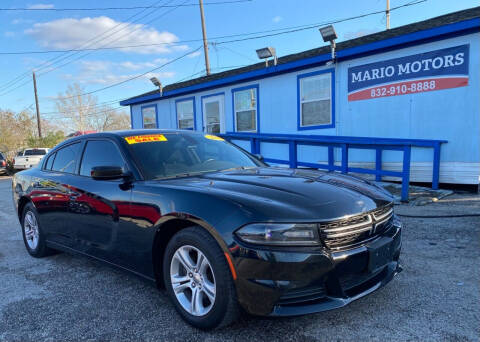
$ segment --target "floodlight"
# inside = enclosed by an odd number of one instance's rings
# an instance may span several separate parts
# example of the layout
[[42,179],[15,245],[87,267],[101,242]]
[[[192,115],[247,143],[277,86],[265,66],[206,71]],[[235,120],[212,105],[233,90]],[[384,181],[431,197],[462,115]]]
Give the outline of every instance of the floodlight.
[[162,85],[160,81],[159,81],[157,77],[154,77],[150,78],[150,80],[153,84],[159,88],[160,95],[162,95],[163,91]]
[[333,63],[335,60],[335,51],[336,45],[335,40],[338,38],[334,28],[333,25],[329,25],[321,28],[319,30],[321,34],[324,41],[325,42],[330,42],[331,47],[331,51],[332,61],[328,63]]
[[268,67],[268,58],[273,57],[274,59],[274,65],[277,65],[277,59],[276,52],[275,48],[271,47],[264,47],[266,48],[257,49],[256,52],[259,59],[265,59],[266,66]]
[[333,25],[330,25],[319,29],[320,32],[325,43],[326,42],[331,42],[338,38],[334,28]]

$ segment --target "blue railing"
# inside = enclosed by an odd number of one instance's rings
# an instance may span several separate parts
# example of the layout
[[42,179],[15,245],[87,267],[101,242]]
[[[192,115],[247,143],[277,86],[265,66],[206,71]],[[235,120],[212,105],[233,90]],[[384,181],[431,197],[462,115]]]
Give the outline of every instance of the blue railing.
[[[292,169],[300,166],[313,168],[326,169],[332,171],[340,171],[344,173],[352,172],[366,174],[374,174],[377,181],[381,181],[382,176],[401,177],[402,183],[401,201],[408,201],[409,194],[411,151],[413,147],[433,148],[433,160],[432,189],[438,189],[439,183],[440,156],[441,144],[448,142],[444,140],[404,139],[365,137],[306,135],[238,133],[228,133],[220,135],[229,141],[250,141],[251,153],[261,154],[260,146],[262,142],[288,144],[289,148],[289,160],[269,158],[263,155],[266,162],[289,165]],[[297,155],[298,147],[302,145],[307,146],[324,146],[328,148],[328,163],[324,164],[299,161]],[[375,169],[371,169],[348,166],[350,148],[372,150],[376,151]],[[382,154],[384,150],[403,152],[403,160],[402,171],[382,170]],[[341,165],[335,165],[334,148],[341,148]]]

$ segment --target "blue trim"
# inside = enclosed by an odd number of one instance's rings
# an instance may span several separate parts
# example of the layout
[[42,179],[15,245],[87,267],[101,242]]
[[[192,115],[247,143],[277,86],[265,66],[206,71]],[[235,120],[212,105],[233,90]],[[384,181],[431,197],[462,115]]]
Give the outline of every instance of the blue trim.
[[134,128],[133,125],[133,119],[132,106],[129,107],[130,111],[129,109],[130,113],[130,117],[131,123],[130,125],[132,130]]
[[[149,108],[154,107],[155,109],[155,114],[156,128],[159,128],[158,113],[158,111],[157,104],[150,104],[152,105],[147,105],[141,106],[141,117],[142,121],[141,124],[143,129],[144,127],[143,110],[145,108]],[[132,123],[133,125],[133,120]]]
[[[201,127],[202,131],[204,131],[204,119],[203,104],[203,100],[206,98],[215,96],[219,96],[223,95],[224,97],[224,118],[225,116],[225,92],[223,91],[224,92],[220,92],[212,94],[205,95],[201,96]],[[226,123],[225,124],[226,126]]]
[[196,120],[196,105],[195,96],[193,96],[191,97],[183,98],[175,100],[175,104],[176,124],[176,128],[179,129],[178,124],[178,110],[177,103],[180,102],[192,101],[193,103],[193,121],[194,125],[193,129],[187,129],[190,130],[195,130],[197,129]]
[[[335,68],[328,68],[330,69],[319,70],[321,71],[310,72],[305,74],[297,75],[297,130],[310,130],[314,129],[335,128]],[[315,76],[319,75],[329,73],[331,74],[331,99],[330,97],[331,105],[331,124],[306,126],[301,126],[301,118],[300,85],[301,79]]]
[[[384,50],[391,50],[397,48],[403,48],[407,45],[421,44],[427,41],[432,41],[444,39],[448,36],[457,35],[468,34],[472,32],[477,32],[480,27],[480,18],[474,18],[468,20],[436,27],[390,38],[358,46],[337,51],[337,61],[347,59],[351,59],[357,56]],[[274,66],[259,69],[208,82],[205,82],[187,87],[177,89],[163,93],[162,99],[192,93],[197,91],[210,89],[233,84],[266,78],[275,75],[313,67],[322,65],[331,59],[330,53],[320,55]],[[160,97],[158,93],[147,95],[125,100],[120,102],[121,106],[151,101]]]
[[[233,127],[233,131],[238,134],[260,133],[260,118],[259,114],[260,110],[260,103],[259,84],[252,84],[250,85],[244,86],[232,89],[231,88],[232,98],[232,109]],[[238,132],[236,127],[235,104],[235,92],[246,90],[248,90],[249,89],[256,89],[256,131]]]

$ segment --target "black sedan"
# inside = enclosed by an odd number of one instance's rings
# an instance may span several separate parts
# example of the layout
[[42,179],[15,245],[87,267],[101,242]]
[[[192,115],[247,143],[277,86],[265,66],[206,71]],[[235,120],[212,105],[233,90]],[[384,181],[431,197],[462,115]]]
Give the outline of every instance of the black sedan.
[[179,314],[189,323],[199,328],[209,329],[230,324],[236,319],[241,308],[254,315],[289,316],[317,312],[340,307],[374,291],[388,282],[400,271],[401,225],[393,212],[392,197],[382,189],[366,181],[342,174],[306,169],[290,169],[267,166],[261,159],[216,136],[186,131],[144,130],[91,134],[67,140],[52,150],[37,167],[16,174],[13,180],[13,195],[27,251],[34,257],[44,257],[56,251],[76,252],[104,261],[156,282],[165,288]]

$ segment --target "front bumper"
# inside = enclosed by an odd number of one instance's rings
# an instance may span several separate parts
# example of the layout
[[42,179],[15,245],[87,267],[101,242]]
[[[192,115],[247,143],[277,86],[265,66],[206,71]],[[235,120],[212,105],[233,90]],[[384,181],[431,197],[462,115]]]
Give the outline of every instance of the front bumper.
[[[301,315],[333,309],[341,307],[374,291],[391,281],[401,270],[399,259],[401,247],[401,227],[393,226],[377,238],[354,249],[335,252],[322,248],[304,250],[300,249],[259,249],[258,247],[246,246],[239,242],[231,249],[237,273],[237,294],[240,303],[246,311],[254,315],[287,316]],[[385,257],[385,262],[378,267],[372,269],[370,260],[372,247],[379,245],[388,245],[388,253]]]

